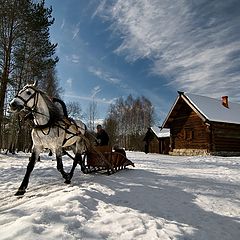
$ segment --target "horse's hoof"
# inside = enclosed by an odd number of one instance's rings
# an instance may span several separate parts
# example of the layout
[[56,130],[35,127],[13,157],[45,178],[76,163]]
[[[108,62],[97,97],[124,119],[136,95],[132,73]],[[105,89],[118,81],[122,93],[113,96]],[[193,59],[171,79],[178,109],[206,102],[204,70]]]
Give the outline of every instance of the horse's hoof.
[[15,194],[15,196],[20,196],[24,195],[26,191],[24,190],[18,190]]
[[84,174],[88,174],[88,172],[89,174],[88,169],[82,167],[81,170]]
[[67,179],[66,179],[64,183],[66,184],[70,184],[71,182],[71,180]]

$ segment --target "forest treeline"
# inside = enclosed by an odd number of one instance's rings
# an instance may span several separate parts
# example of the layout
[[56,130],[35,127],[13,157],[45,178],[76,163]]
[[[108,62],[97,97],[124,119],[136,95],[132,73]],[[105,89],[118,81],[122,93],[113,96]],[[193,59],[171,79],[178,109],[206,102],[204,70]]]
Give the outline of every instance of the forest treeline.
[[57,44],[51,43],[50,39],[49,28],[54,22],[52,15],[52,9],[45,7],[45,1],[34,2],[30,0],[0,0],[0,148],[9,149],[14,148],[17,144],[20,151],[30,147],[31,143],[29,139],[30,126],[24,126],[25,122],[19,123],[19,116],[10,116],[7,112],[9,99],[13,98],[16,94],[25,84],[37,81],[40,88],[47,92],[51,96],[58,97],[60,90],[55,72],[55,68],[58,58],[55,54]]
[[[45,7],[45,1],[19,0],[0,0],[0,148],[10,152],[21,151],[30,151],[32,144],[30,134],[32,126],[30,121],[25,121],[24,116],[11,114],[7,111],[9,102],[25,84],[37,81],[39,88],[47,93],[51,97],[56,97],[61,98],[62,89],[60,88],[56,74],[56,65],[59,58],[55,55],[57,44],[50,41],[50,36],[49,29],[54,22],[52,14],[52,7]],[[154,109],[150,101],[144,97],[133,98],[130,94],[127,99],[119,98],[115,103],[110,106],[108,114],[104,122],[105,127],[110,136],[111,145],[118,145],[127,149],[139,150],[143,150],[143,137],[148,127],[153,124]],[[92,131],[95,127],[97,107],[96,103],[91,103],[89,106],[88,120],[87,124]],[[73,117],[81,115],[81,106],[73,102],[67,104],[69,113]]]

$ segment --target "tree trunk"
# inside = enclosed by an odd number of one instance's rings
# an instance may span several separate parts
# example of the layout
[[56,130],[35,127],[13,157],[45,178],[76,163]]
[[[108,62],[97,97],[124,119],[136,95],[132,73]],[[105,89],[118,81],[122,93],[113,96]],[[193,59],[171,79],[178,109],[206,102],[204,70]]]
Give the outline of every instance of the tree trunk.
[[4,108],[5,100],[7,89],[8,78],[9,72],[10,57],[10,53],[9,49],[6,53],[6,55],[5,60],[3,73],[1,78],[0,93],[0,148],[1,150],[3,141],[2,137],[2,129],[4,117]]
[[6,38],[6,43],[4,47],[3,45],[4,53],[3,70],[1,78],[0,95],[0,150],[2,147],[3,140],[2,138],[3,134],[2,130],[4,117],[4,107],[7,89],[8,80],[10,69],[11,54],[13,38],[13,30],[14,20],[12,17],[9,28],[9,36],[7,40]]

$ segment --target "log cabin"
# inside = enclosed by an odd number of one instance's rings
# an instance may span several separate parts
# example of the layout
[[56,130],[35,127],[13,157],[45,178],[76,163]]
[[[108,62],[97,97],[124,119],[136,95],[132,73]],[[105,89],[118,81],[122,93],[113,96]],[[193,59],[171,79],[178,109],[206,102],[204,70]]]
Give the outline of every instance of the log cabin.
[[145,153],[153,153],[168,154],[169,150],[170,140],[170,130],[168,129],[161,129],[158,127],[149,127],[146,133],[143,141],[145,141]]
[[234,155],[240,155],[240,104],[229,102],[227,96],[223,96],[222,99],[216,99],[204,96],[181,92],[177,92],[179,94],[162,125],[163,128],[170,128],[170,149],[169,154],[176,155],[223,155],[227,156]]

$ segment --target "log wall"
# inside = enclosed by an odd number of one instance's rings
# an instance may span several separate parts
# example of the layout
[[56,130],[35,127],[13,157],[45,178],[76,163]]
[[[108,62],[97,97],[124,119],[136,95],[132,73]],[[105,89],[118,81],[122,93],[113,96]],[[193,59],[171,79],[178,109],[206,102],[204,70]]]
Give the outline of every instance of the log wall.
[[202,149],[205,151],[210,151],[211,140],[210,135],[210,131],[199,116],[184,102],[183,102],[179,108],[173,121],[170,128],[171,134],[171,151],[174,149]]
[[149,152],[152,153],[159,153],[159,142],[157,138],[155,136],[149,143]]
[[212,123],[212,151],[215,152],[225,151],[236,152],[240,152],[240,125],[235,124],[219,123]]

